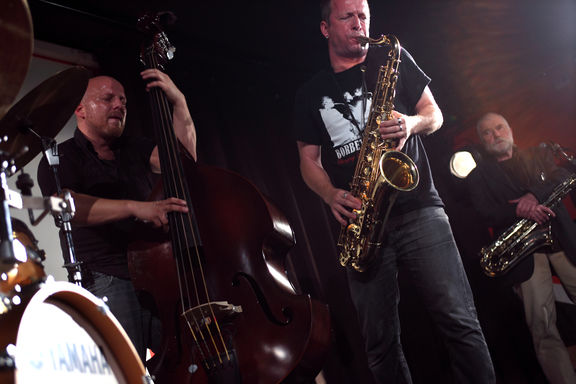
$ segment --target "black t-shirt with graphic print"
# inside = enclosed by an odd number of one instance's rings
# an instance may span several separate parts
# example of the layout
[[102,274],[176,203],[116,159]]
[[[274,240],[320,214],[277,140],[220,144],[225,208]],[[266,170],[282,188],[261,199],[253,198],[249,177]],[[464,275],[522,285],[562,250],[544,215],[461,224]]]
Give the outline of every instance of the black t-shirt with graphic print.
[[[366,65],[365,79],[366,89],[370,92],[375,88],[378,68],[387,62],[388,48],[371,47],[365,62],[342,72],[336,74],[330,69],[321,71],[298,91],[295,102],[294,129],[296,141],[322,146],[322,164],[336,187],[349,190],[361,144],[363,128],[370,112],[371,94],[364,98],[362,90],[363,76],[361,68]],[[400,193],[390,215],[396,215],[427,206],[444,206],[433,183],[427,156],[421,139],[417,134],[408,139],[402,151],[406,153],[417,165],[420,177],[419,185],[413,191]],[[394,110],[407,115],[415,115],[415,107],[430,79],[417,65],[410,54],[402,48],[394,105]]]

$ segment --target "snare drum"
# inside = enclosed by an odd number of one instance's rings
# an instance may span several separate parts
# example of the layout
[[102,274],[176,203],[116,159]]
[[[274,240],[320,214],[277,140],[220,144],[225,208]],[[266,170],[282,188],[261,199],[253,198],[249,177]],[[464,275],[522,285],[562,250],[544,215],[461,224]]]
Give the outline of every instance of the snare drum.
[[0,315],[0,383],[34,384],[39,383],[72,383],[76,384],[141,383],[151,382],[146,375],[144,367],[127,335],[102,301],[88,291],[71,283],[49,281],[27,297],[23,294],[21,304],[13,305],[10,311]]

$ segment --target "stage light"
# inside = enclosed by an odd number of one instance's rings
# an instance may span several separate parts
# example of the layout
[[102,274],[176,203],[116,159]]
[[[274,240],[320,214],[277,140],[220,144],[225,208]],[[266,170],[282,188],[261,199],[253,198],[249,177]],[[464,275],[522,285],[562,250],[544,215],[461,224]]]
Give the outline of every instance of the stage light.
[[457,177],[462,179],[466,178],[471,171],[476,167],[476,162],[474,158],[470,152],[466,151],[458,151],[451,157],[450,162],[450,170],[453,175]]

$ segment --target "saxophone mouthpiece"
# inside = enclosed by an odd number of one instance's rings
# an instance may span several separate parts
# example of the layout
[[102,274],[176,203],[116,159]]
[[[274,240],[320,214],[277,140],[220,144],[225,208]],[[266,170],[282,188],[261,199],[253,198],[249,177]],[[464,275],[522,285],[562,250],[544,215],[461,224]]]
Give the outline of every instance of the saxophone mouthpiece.
[[365,36],[359,35],[360,36],[356,36],[356,40],[362,45],[364,46],[370,43],[370,38]]

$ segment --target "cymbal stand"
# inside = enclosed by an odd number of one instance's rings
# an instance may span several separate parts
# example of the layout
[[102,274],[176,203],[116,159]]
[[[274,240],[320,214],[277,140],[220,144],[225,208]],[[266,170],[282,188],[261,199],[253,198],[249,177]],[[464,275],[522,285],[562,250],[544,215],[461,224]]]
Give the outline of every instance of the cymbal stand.
[[[54,215],[56,224],[60,229],[66,244],[66,249],[63,255],[65,260],[64,268],[68,270],[68,278],[69,282],[82,286],[82,275],[81,266],[82,262],[77,261],[76,259],[72,236],[71,220],[73,215],[69,210]],[[69,191],[62,191],[58,173],[59,158],[57,144],[53,138],[41,137],[43,149],[43,153],[48,163],[54,177],[57,193],[60,196],[64,196],[64,200],[72,203],[73,200]]]
[[[43,150],[43,154],[47,160],[54,177],[57,192],[58,196],[63,196],[65,209],[52,210],[55,222],[63,235],[66,246],[63,252],[63,256],[65,263],[63,266],[68,272],[68,278],[69,282],[82,286],[81,262],[76,260],[71,231],[71,226],[70,222],[75,211],[71,194],[67,191],[63,193],[57,171],[59,160],[57,144],[53,138],[41,136],[33,129],[33,123],[27,119],[21,119],[19,129],[20,131],[33,134],[41,143]],[[26,176],[20,175],[19,179],[16,185],[21,189],[23,195],[31,195],[31,186],[32,180]],[[45,211],[38,219],[34,220],[33,213],[29,209],[29,215],[32,225],[36,225],[40,222],[47,212]],[[29,188],[29,191],[20,187]]]
[[0,183],[1,194],[0,209],[0,272],[4,272],[4,266],[11,266],[17,262],[14,252],[13,245],[13,235],[8,200],[9,189],[7,184],[6,171],[12,160],[8,160],[4,153],[1,154]]
[[[32,196],[32,187],[35,185],[29,174],[24,172],[22,168],[20,173],[15,184],[20,191],[23,196]],[[41,214],[39,218],[35,219],[33,211],[31,208],[27,209],[28,213],[29,221],[35,227],[48,212],[49,211],[45,211],[45,213]]]

